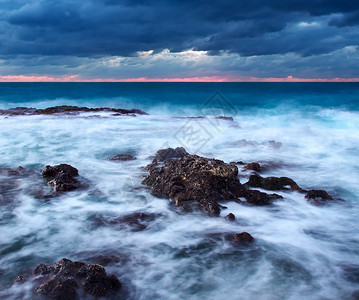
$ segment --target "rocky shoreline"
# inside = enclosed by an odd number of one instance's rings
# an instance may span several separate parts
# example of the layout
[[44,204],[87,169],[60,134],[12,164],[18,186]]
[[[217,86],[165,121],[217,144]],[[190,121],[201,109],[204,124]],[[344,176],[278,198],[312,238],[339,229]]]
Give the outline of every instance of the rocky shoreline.
[[[245,205],[262,206],[284,198],[280,195],[272,192],[291,191],[303,194],[305,199],[312,204],[320,206],[335,199],[323,190],[303,190],[293,179],[286,177],[263,177],[258,174],[262,171],[262,166],[257,162],[246,164],[242,162],[234,163],[226,163],[218,159],[208,158],[189,154],[183,147],[160,149],[155,155],[151,163],[145,167],[148,173],[142,182],[153,196],[168,199],[182,211],[187,212],[198,211],[210,216],[219,217],[221,210],[226,209],[222,204],[232,201]],[[103,297],[109,294],[118,292],[122,286],[118,278],[114,275],[108,275],[102,266],[63,258],[52,265],[40,264],[26,276],[21,275],[16,278],[16,285],[29,281],[36,285],[34,292],[55,299],[77,299],[80,295],[87,294],[97,297]],[[42,184],[46,185],[52,190],[47,194],[40,194],[37,198],[47,198],[59,196],[64,193],[87,187],[83,182],[77,169],[67,163],[53,166],[47,165],[42,170]],[[93,217],[98,226],[114,226],[120,230],[126,228],[133,232],[143,231],[160,215],[137,212],[123,217],[108,219],[102,216]],[[0,169],[1,180],[0,184],[10,196],[17,191],[16,182],[17,178],[30,177],[34,178],[40,174],[20,167],[14,170],[6,168]],[[232,243],[234,247],[239,244],[245,246],[256,240],[247,232],[239,233],[221,233],[220,237]],[[109,159],[120,162],[137,159],[129,154],[118,154]],[[252,172],[247,182],[242,184],[239,179],[239,165],[243,170]],[[229,223],[236,220],[235,214],[229,212],[225,218]],[[271,193],[266,193],[255,188],[263,189]],[[9,202],[0,202],[3,206]],[[41,187],[36,190],[41,191]]]
[[147,113],[141,110],[137,109],[122,109],[105,107],[101,108],[93,108],[62,105],[64,106],[60,106],[50,107],[44,109],[40,109],[24,107],[19,107],[2,110],[0,110],[0,115],[11,116],[19,116],[42,115],[77,115],[81,113],[96,113],[107,112],[112,113],[112,116],[129,116],[144,115],[148,115]]

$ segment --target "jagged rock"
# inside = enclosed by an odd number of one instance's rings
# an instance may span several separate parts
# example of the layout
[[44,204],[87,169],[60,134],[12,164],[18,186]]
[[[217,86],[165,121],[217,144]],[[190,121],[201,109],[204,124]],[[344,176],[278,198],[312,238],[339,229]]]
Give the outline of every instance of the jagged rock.
[[323,206],[327,200],[333,200],[333,198],[324,190],[308,190],[310,191],[306,191],[306,193],[305,197],[309,203],[313,204],[317,206]]
[[42,176],[47,180],[47,184],[53,188],[53,192],[70,191],[81,187],[80,183],[75,177],[79,176],[77,169],[67,164],[62,164],[58,165],[52,166],[47,165],[42,171]]
[[249,189],[243,191],[244,195],[243,195],[247,201],[249,203],[254,205],[261,206],[270,204],[273,200],[280,199],[284,198],[283,197],[277,194],[268,194],[261,192],[257,190],[249,190]]
[[[184,204],[188,201],[196,201],[203,210],[213,214],[218,215],[220,211],[220,207],[216,201],[235,199],[240,193],[243,188],[237,177],[238,173],[238,168],[234,165],[227,164],[219,160],[206,158],[195,155],[190,155],[182,148],[162,150],[158,151],[154,159],[152,164],[147,166],[149,173],[143,181],[144,184],[151,188],[151,193],[156,196],[164,198],[169,198],[174,200],[177,206]],[[166,162],[162,167],[157,163],[162,161]]]
[[254,241],[254,239],[250,234],[246,232],[242,232],[242,233],[235,234],[234,238],[233,239],[234,242],[240,242],[249,243],[253,241]]
[[35,288],[35,292],[41,294],[49,296],[56,299],[76,299],[77,295],[77,290],[81,288],[86,292],[96,297],[103,297],[107,295],[112,291],[117,291],[121,288],[121,284],[115,275],[108,275],[102,266],[94,264],[87,264],[83,262],[69,260],[69,259],[64,258],[52,265],[39,264],[33,271],[35,275],[43,276],[44,283]]
[[310,190],[306,192],[305,198],[310,199],[315,199],[319,198],[321,200],[333,200],[333,198],[324,190]]
[[116,154],[118,155],[114,155],[114,156],[108,159],[111,161],[125,161],[136,160],[136,157],[132,156],[134,155],[128,154]]
[[191,155],[183,148],[169,149],[158,150],[152,163],[146,167],[149,172],[142,183],[146,185],[150,188],[153,195],[163,198],[169,198],[174,200],[176,206],[180,206],[185,210],[190,210],[196,206],[201,209],[213,215],[218,215],[222,207],[217,202],[234,200],[239,202],[238,197],[245,197],[248,203],[256,205],[262,205],[269,204],[272,200],[281,198],[281,196],[275,194],[269,195],[257,191],[249,190],[241,184],[238,178],[238,169],[236,165],[232,164],[227,164],[220,160],[206,158],[195,155]]
[[13,116],[20,115],[41,115],[64,114],[77,114],[83,112],[111,112],[115,113],[114,115],[120,116],[125,115],[129,115],[133,116],[138,115],[147,115],[147,113],[137,109],[131,109],[129,110],[125,109],[107,108],[109,107],[99,108],[94,108],[71,106],[64,105],[62,106],[58,106],[41,109],[21,107],[6,109],[8,110],[0,110],[0,115],[9,115]]
[[229,213],[225,218],[226,218],[226,220],[230,221],[234,221],[235,219],[235,215],[233,213]]
[[262,188],[268,190],[291,190],[302,191],[302,190],[296,183],[296,182],[291,179],[287,177],[268,177],[264,178],[257,174],[255,174],[250,176],[249,181],[245,184],[248,186],[253,187],[257,187]]
[[181,158],[190,154],[182,147],[178,147],[174,149],[172,148],[162,149],[158,151],[157,152],[153,160],[153,163],[164,162],[170,159]]

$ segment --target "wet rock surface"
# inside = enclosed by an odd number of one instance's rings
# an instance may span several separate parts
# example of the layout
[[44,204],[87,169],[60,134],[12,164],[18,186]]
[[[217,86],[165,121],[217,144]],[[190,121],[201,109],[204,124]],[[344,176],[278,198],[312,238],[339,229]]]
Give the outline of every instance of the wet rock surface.
[[306,191],[299,187],[295,181],[287,177],[263,177],[255,173],[250,176],[248,182],[242,185],[238,178],[238,169],[236,164],[242,164],[252,170],[258,170],[262,168],[258,163],[254,162],[249,164],[245,164],[241,162],[227,164],[220,160],[201,157],[196,155],[191,155],[183,148],[180,147],[175,149],[171,148],[158,150],[151,164],[146,167],[148,174],[142,183],[149,187],[153,195],[162,198],[167,198],[173,200],[176,206],[181,206],[183,211],[192,211],[195,209],[200,209],[212,215],[219,215],[222,206],[217,202],[230,201],[242,202],[238,199],[244,197],[247,203],[254,205],[266,205],[270,204],[275,200],[284,198],[280,195],[275,193],[269,194],[251,188],[259,188],[271,191],[296,191],[307,194],[307,199],[315,199],[328,200],[331,198],[325,191],[317,190]]
[[[221,200],[230,200],[236,197],[243,188],[237,177],[238,171],[237,166],[226,164],[222,161],[214,159],[209,159],[194,155],[190,155],[182,148],[173,149],[169,148],[157,152],[152,164],[147,166],[149,173],[143,181],[144,184],[151,188],[151,193],[156,196],[163,198],[172,198],[177,206],[184,204],[188,201],[196,201],[203,210],[211,214],[219,215],[220,207],[217,202]],[[158,162],[165,162],[163,166],[159,166]]]
[[131,116],[140,115],[147,115],[147,113],[137,109],[122,109],[103,107],[105,108],[93,108],[72,106],[68,106],[64,105],[65,106],[60,106],[50,107],[45,109],[41,109],[22,107],[11,108],[6,110],[0,110],[0,115],[16,116],[21,115],[52,115],[56,114],[71,115],[77,114],[85,112],[112,112],[114,116],[131,115]]
[[255,205],[262,205],[269,204],[272,200],[282,198],[278,195],[270,195],[257,191],[249,190],[241,184],[238,178],[238,168],[233,164],[227,164],[220,160],[206,158],[195,155],[189,155],[184,148],[169,149],[163,149],[158,151],[153,160],[152,164],[146,166],[149,173],[143,181],[151,190],[152,194],[158,197],[167,198],[174,200],[176,206],[181,206],[186,210],[190,210],[195,206],[208,213],[213,215],[217,215],[221,212],[221,207],[218,202],[223,201],[238,200],[238,197],[245,197],[248,202]]
[[136,160],[136,157],[132,156],[134,155],[128,154],[119,154],[115,155],[108,159],[111,161],[127,161]]
[[78,170],[70,165],[66,164],[61,164],[53,166],[48,165],[42,170],[42,174],[43,178],[47,181],[47,185],[52,187],[54,193],[74,190],[79,188],[83,185],[75,178],[79,176]]
[[233,240],[234,242],[239,243],[249,243],[254,241],[254,239],[250,234],[246,232],[242,232],[242,233],[235,234]]
[[35,292],[41,294],[51,297],[53,299],[78,299],[79,292],[82,293],[89,294],[96,297],[103,297],[112,292],[115,292],[121,289],[121,284],[117,277],[106,273],[105,269],[101,265],[93,264],[88,264],[78,261],[74,261],[64,258],[52,265],[40,264],[33,270],[34,275],[41,276],[36,280],[42,283],[35,288]]
[[247,186],[252,187],[263,188],[263,189],[276,191],[283,190],[292,190],[301,191],[303,190],[299,187],[295,181],[287,177],[268,177],[264,178],[257,174],[255,174],[250,176],[249,180],[246,184]]
[[105,270],[102,266],[94,264],[88,264],[78,261],[74,261],[64,258],[52,265],[39,264],[33,271],[34,275],[41,276],[37,281],[43,282],[35,288],[35,292],[41,294],[49,296],[54,299],[78,299],[78,291],[87,293],[96,297],[103,297],[114,291],[117,291],[121,289],[121,284],[116,276],[107,274]]
[[233,213],[229,213],[225,218],[226,218],[226,220],[230,221],[234,221],[235,219],[235,215]]
[[171,159],[180,158],[190,154],[182,147],[178,147],[174,149],[172,148],[162,149],[158,151],[153,159],[153,164],[155,164],[161,162],[165,162]]
[[275,200],[284,198],[280,195],[276,194],[269,194],[255,190],[246,189],[244,190],[243,191],[243,195],[247,201],[249,203],[258,206],[268,205],[272,203],[274,199]]

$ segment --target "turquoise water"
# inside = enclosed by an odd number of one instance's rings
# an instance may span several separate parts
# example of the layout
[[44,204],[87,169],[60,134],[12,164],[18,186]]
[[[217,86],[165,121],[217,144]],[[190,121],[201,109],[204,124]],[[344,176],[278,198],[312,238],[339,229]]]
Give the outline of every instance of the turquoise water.
[[[0,299],[34,299],[33,283],[29,282],[22,286],[12,285],[13,279],[41,262],[52,263],[64,257],[92,262],[95,255],[115,255],[124,259],[106,266],[107,270],[119,277],[125,288],[126,299],[357,299],[359,264],[359,186],[358,158],[359,154],[359,84],[229,83],[177,84],[137,83],[15,84],[0,84],[0,109],[21,106],[42,108],[57,105],[73,105],[95,107],[105,106],[143,109],[151,115],[132,117],[115,117],[108,113],[84,114],[68,116],[36,116],[0,117],[0,167],[16,168],[19,164],[38,173],[45,164],[69,163],[92,185],[88,190],[75,191],[48,201],[36,199],[28,190],[35,183],[30,179],[21,180],[14,198],[16,205],[1,206],[0,227]],[[333,197],[344,199],[319,208],[307,203],[302,194],[294,192],[279,192],[285,198],[267,207],[244,206],[234,202],[224,204],[229,208],[221,212],[222,217],[231,212],[236,215],[236,222],[230,223],[221,218],[213,218],[194,213],[183,214],[169,204],[168,200],[153,197],[140,183],[146,171],[140,168],[151,162],[150,158],[158,149],[183,146],[191,153],[230,161],[259,162],[276,166],[266,170],[262,176],[287,176],[293,178],[301,187],[326,189]],[[112,218],[125,216],[133,212],[154,213],[160,215],[144,231],[138,232],[112,226],[95,226],[94,216]],[[234,248],[224,240],[211,240],[206,237],[215,232],[243,232],[251,233],[257,242],[247,248]],[[107,160],[116,153],[131,153],[137,157],[135,161],[116,163]],[[240,182],[245,183],[250,172],[240,171]],[[232,116],[234,121],[215,119],[220,115]],[[204,116],[200,119],[188,119],[187,116]],[[195,135],[188,135],[188,129],[194,130]]]

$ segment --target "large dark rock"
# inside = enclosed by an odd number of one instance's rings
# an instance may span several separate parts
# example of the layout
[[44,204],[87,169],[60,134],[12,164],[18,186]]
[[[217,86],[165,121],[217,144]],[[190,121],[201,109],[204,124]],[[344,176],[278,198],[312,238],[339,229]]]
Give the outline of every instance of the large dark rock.
[[[151,188],[152,194],[159,197],[174,199],[176,206],[184,204],[188,201],[196,201],[203,210],[216,215],[220,213],[220,207],[216,201],[231,200],[238,197],[243,188],[237,177],[238,173],[238,168],[234,165],[227,164],[219,160],[206,158],[195,155],[190,155],[182,148],[176,149],[168,149],[158,151],[151,165],[147,166],[149,173],[143,181],[144,184]],[[164,166],[160,166],[157,162],[165,161]]]
[[186,210],[194,207],[193,202],[197,204],[197,207],[213,215],[219,215],[221,207],[217,202],[234,200],[239,202],[238,197],[245,197],[248,203],[259,205],[269,204],[273,200],[281,197],[275,194],[269,195],[256,191],[249,190],[242,185],[238,178],[238,168],[233,164],[227,164],[220,160],[206,158],[195,155],[189,155],[184,148],[179,148],[173,149],[169,148],[158,151],[152,163],[147,166],[149,173],[142,182],[151,189],[152,194],[158,197],[174,199],[176,206],[181,206]]
[[257,174],[255,174],[250,176],[249,180],[246,184],[247,186],[261,188],[268,190],[291,190],[302,191],[302,189],[297,185],[295,181],[287,177],[268,177],[264,178]]
[[86,107],[68,106],[64,105],[62,106],[58,106],[41,109],[21,107],[13,108],[5,110],[0,110],[0,115],[8,115],[12,116],[21,115],[44,115],[63,114],[67,115],[68,114],[78,114],[82,112],[113,112],[115,116],[128,115],[134,116],[137,115],[147,115],[147,113],[137,109],[120,109],[104,107],[105,108],[90,108]]
[[42,176],[47,180],[47,184],[53,188],[53,192],[71,191],[81,187],[81,183],[75,178],[79,175],[77,169],[67,164],[62,164],[58,165],[52,166],[47,165],[42,171]]
[[35,292],[41,294],[48,296],[54,299],[76,299],[78,296],[78,290],[81,289],[85,292],[96,297],[103,297],[114,291],[118,291],[121,287],[121,284],[117,277],[113,275],[108,275],[102,266],[94,264],[87,264],[83,262],[69,260],[69,259],[64,258],[52,265],[41,264],[36,267],[33,272],[36,275],[41,276],[40,280],[44,283],[35,288]]

